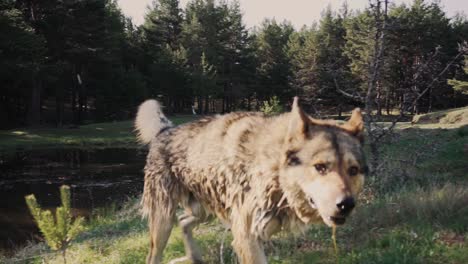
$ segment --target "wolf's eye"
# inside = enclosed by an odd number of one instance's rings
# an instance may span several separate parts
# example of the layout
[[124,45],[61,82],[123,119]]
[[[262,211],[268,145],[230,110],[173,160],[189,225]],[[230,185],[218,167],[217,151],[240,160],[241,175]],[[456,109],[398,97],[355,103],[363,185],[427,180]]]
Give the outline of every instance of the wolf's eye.
[[290,166],[296,166],[301,164],[301,160],[297,157],[297,151],[291,150],[290,150],[286,152],[287,161],[287,165]]
[[348,172],[350,176],[355,176],[359,173],[359,169],[355,166],[353,166],[349,168]]
[[289,157],[288,156],[288,160],[287,164],[290,166],[296,166],[301,164],[301,161],[297,156],[293,155]]
[[317,163],[319,164],[315,164],[314,166],[317,171],[318,172],[323,175],[324,174],[325,174],[327,170],[327,166],[326,165],[322,163]]

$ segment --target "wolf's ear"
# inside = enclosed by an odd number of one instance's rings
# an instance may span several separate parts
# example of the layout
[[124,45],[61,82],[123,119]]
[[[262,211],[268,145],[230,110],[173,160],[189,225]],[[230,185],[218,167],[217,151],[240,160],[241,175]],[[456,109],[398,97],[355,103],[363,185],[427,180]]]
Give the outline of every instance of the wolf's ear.
[[297,139],[302,139],[307,136],[309,121],[307,114],[303,112],[299,105],[299,100],[297,96],[294,99],[292,106],[286,139],[286,143],[289,143]]
[[341,126],[342,128],[350,133],[354,136],[356,137],[362,142],[364,138],[364,123],[362,114],[360,108],[355,108],[352,113],[352,114],[350,118],[346,123]]

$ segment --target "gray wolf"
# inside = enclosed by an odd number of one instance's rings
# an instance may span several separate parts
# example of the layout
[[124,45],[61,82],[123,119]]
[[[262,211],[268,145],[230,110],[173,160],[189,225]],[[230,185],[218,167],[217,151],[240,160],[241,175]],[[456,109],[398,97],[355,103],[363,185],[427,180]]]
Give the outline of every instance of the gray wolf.
[[268,263],[263,248],[263,242],[279,231],[291,231],[304,230],[309,224],[322,222],[329,226],[342,225],[355,205],[355,198],[362,188],[367,168],[362,148],[363,136],[363,119],[359,109],[354,110],[349,121],[339,124],[332,120],[321,120],[313,119],[300,109],[298,98],[294,98],[291,112],[267,118],[260,113],[234,113],[210,117],[175,127],[163,114],[159,103],[154,100],[145,101],[139,108],[135,123],[139,140],[149,145],[145,175],[144,192],[142,198],[143,214],[148,217],[150,236],[150,250],[146,262],[153,264],[161,262],[163,252],[176,219],[176,208],[181,207],[184,211],[177,218],[183,234],[186,256],[170,263],[187,260],[193,263],[202,263],[202,256],[192,237],[192,229],[199,223],[205,221],[212,215],[218,218],[231,229],[233,236],[233,247],[241,263],[246,264]]

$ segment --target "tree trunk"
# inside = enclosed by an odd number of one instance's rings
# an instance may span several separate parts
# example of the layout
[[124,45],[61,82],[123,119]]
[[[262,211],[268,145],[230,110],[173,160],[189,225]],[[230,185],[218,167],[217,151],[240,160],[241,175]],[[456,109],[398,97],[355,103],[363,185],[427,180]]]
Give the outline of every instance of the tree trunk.
[[41,109],[41,91],[42,89],[41,84],[42,86],[41,81],[38,81],[34,76],[32,82],[32,87],[29,110],[29,122],[28,122],[30,126],[35,126],[39,125],[41,120],[40,121],[41,115],[40,117]]
[[209,113],[209,96],[207,95],[206,94],[205,98],[204,113],[207,114]]
[[226,98],[224,95],[222,98],[222,114],[224,114],[226,110]]
[[383,116],[382,115],[381,96],[382,98],[381,87],[381,83],[382,82],[378,81],[376,83],[376,97],[377,115],[379,117]]
[[432,111],[432,100],[433,102],[432,97],[432,86],[429,90],[429,104],[427,112],[428,112],[428,113]]
[[197,98],[198,104],[198,112],[199,114],[203,114],[203,103],[202,96],[198,96],[198,100]]
[[390,101],[389,96],[390,98],[390,93],[388,89],[387,89],[385,101],[385,107],[387,115],[390,115]]
[[72,108],[73,124],[77,126],[79,124],[79,120],[77,106],[79,103],[79,93],[80,85],[77,79],[76,80],[77,76],[76,66],[74,66],[71,78],[72,86]]
[[83,107],[83,96],[80,87],[80,91],[78,95],[78,106],[77,121],[77,125],[81,125],[82,123]]
[[230,106],[230,97],[228,96],[226,96],[226,107],[225,111],[228,112],[230,112],[231,111]]
[[63,90],[59,88],[57,88],[56,91],[56,126],[58,127],[62,127],[63,125],[63,115],[64,109]]
[[[82,123],[84,119],[85,121],[86,116],[87,104],[87,95],[86,86],[82,78],[83,77],[80,77],[81,81],[79,83],[79,87],[78,106],[78,117],[77,122],[80,126]],[[81,76],[82,76],[82,74],[78,75]]]
[[[380,72],[383,62],[383,56],[385,48],[386,29],[388,0],[383,1],[384,6],[383,9],[383,13],[381,13],[382,3],[380,0],[376,0],[374,16],[378,22],[375,35],[374,52],[373,61],[370,66],[368,85],[365,100],[365,126],[368,133],[370,149],[371,149],[371,169],[375,171],[377,167],[379,159],[379,155],[377,137],[372,131],[372,123],[376,121],[372,117],[373,103],[377,101],[378,106],[377,111],[381,110],[380,103],[376,100],[373,98],[378,98],[380,91],[380,80],[381,76]],[[373,95],[377,93],[377,97]]]
[[77,115],[76,106],[77,102],[76,97],[76,91],[74,86],[71,95],[72,95],[71,102],[71,108],[72,112],[73,124],[77,124]]

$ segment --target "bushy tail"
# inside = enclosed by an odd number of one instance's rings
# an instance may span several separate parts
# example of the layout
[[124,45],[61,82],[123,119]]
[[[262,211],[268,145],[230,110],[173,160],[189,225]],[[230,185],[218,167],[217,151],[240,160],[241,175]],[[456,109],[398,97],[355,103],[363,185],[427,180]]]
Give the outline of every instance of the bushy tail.
[[137,133],[137,137],[140,142],[144,144],[150,143],[161,130],[167,127],[172,127],[172,122],[166,118],[161,109],[161,106],[159,102],[153,99],[151,99],[142,103],[139,107],[135,121],[135,126]]

